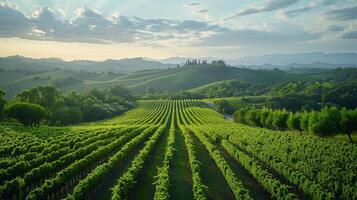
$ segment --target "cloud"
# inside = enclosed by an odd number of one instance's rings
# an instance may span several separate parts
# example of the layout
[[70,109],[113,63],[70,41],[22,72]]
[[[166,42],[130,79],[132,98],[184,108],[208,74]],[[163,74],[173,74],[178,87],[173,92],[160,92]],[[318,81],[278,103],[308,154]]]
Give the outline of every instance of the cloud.
[[342,38],[345,39],[357,39],[357,30],[352,30],[354,31],[349,31],[342,34]]
[[202,9],[197,11],[199,13],[205,13],[209,11],[206,9]]
[[299,27],[288,25],[281,25],[281,30],[269,31],[255,30],[251,29],[233,30],[225,28],[219,29],[216,33],[211,35],[203,39],[201,44],[205,46],[248,46],[253,45],[257,46],[266,45],[273,45],[292,44],[292,43],[309,41],[320,38],[320,34],[316,33],[311,33],[307,32]]
[[314,10],[314,9],[332,5],[338,1],[336,0],[314,0],[312,1],[311,1],[306,5],[296,9],[292,9],[287,11],[278,11],[280,12],[279,15],[285,17],[283,18],[288,18],[296,16],[300,14]]
[[325,12],[325,16],[330,19],[340,21],[354,20],[357,19],[357,5],[356,5],[352,7],[348,7],[336,9]]
[[12,4],[5,3],[1,3],[0,6],[0,35],[4,37],[13,37],[25,35],[27,33],[31,31],[32,27],[31,22],[29,18],[19,11],[18,11],[16,6]]
[[260,4],[253,4],[248,8],[241,10],[230,16],[224,18],[223,20],[228,20],[236,17],[249,15],[263,12],[267,12],[276,10],[287,7],[294,4],[298,2],[300,0],[270,0]]
[[17,37],[25,39],[70,42],[107,44],[112,43],[133,43],[145,45],[149,45],[154,47],[171,45],[180,46],[190,45],[201,46],[218,46],[222,47],[227,46],[252,45],[273,44],[285,44],[288,42],[299,42],[312,40],[320,36],[305,31],[299,27],[271,26],[270,31],[265,31],[246,29],[236,30],[207,22],[203,21],[189,20],[155,19],[145,19],[137,17],[129,17],[117,14],[115,15],[107,16],[97,11],[85,7],[77,10],[75,16],[69,19],[63,19],[56,16],[56,11],[48,7],[44,7],[33,12],[31,16],[27,16],[13,7],[3,4],[0,7],[0,37],[4,38],[9,37]]
[[333,25],[329,27],[329,30],[335,32],[339,32],[344,30],[344,27],[336,25]]
[[199,6],[201,4],[197,2],[193,2],[186,5],[191,6]]

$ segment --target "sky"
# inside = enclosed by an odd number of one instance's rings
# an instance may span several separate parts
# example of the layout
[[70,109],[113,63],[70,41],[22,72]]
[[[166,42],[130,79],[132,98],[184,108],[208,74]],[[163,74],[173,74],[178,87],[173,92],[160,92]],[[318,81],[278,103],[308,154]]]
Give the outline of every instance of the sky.
[[357,52],[357,0],[211,0],[199,1],[171,0],[167,1],[157,0],[26,0],[16,0],[10,1],[0,0],[0,56],[19,55],[36,58],[51,57],[62,58],[66,60],[83,59],[92,60],[115,59],[130,57],[147,57],[157,59],[172,57],[204,57],[235,58],[245,56],[253,56],[278,53],[325,52]]

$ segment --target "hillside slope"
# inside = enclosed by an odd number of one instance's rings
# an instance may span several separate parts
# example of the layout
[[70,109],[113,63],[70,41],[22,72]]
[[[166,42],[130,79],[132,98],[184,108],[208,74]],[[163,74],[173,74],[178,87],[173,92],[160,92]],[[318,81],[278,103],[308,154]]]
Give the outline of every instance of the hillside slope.
[[187,66],[176,68],[149,70],[144,70],[126,74],[108,73],[101,73],[79,72],[71,70],[66,70],[60,69],[44,72],[31,73],[27,74],[21,71],[17,72],[0,72],[1,77],[13,76],[1,82],[0,83],[0,89],[6,91],[8,98],[23,90],[33,87],[52,84],[58,88],[64,90],[82,90],[94,88],[104,89],[117,84],[127,87],[135,94],[141,94],[145,93],[148,87],[153,87],[158,92],[168,91],[169,92],[176,92],[182,90],[188,90],[226,80],[237,80],[254,84],[272,85],[273,84],[302,79],[303,76],[291,74],[277,70],[256,70],[224,66],[210,65],[196,65],[192,66]]
[[302,79],[302,77],[296,75],[290,74],[277,70],[255,70],[240,68],[219,66],[207,65],[202,66],[188,67],[184,67],[177,69],[172,69],[169,71],[173,72],[164,76],[160,76],[135,84],[131,84],[127,86],[136,93],[144,93],[147,87],[153,87],[157,91],[164,91],[173,92],[181,90],[189,90],[194,88],[199,87],[216,82],[227,80],[235,79],[246,82],[260,84],[265,84],[269,85],[283,82]]

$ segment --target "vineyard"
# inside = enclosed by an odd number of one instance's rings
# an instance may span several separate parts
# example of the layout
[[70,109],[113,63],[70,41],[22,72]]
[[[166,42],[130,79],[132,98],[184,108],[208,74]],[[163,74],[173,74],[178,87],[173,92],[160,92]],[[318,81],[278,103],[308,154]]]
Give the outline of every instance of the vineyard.
[[242,125],[225,120],[222,115],[211,109],[204,102],[197,100],[141,100],[135,108],[118,117],[105,121],[74,126],[54,127],[24,128],[16,125],[0,126],[0,199],[110,199],[114,200],[127,199],[195,199],[199,200],[212,199],[357,199],[357,146],[337,141],[307,135],[303,136]]

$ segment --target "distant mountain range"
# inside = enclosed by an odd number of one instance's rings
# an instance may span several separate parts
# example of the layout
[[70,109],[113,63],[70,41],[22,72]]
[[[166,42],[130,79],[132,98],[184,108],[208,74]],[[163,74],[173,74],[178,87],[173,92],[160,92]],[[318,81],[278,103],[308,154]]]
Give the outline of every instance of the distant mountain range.
[[109,72],[124,73],[128,73],[136,71],[152,69],[164,69],[175,66],[172,64],[164,64],[157,61],[142,59],[144,58],[129,58],[118,60],[113,60],[111,59],[103,61],[76,60],[74,61],[65,61],[61,59],[55,58],[35,59],[19,56],[0,57],[0,68],[8,70],[14,70],[37,71],[46,71],[54,69],[64,69],[77,71],[84,70],[91,72]]
[[[110,59],[103,61],[78,60],[72,61],[66,61],[56,58],[35,59],[19,56],[10,56],[0,58],[0,68],[8,70],[42,71],[46,71],[54,69],[64,69],[77,71],[84,70],[90,72],[104,72],[129,73],[137,71],[153,69],[165,69],[174,67],[178,64],[183,64],[186,60],[194,58],[182,57],[172,57],[158,60],[147,58],[137,57],[139,58],[129,58],[117,60]],[[288,70],[296,68],[316,68],[331,69],[341,67],[357,67],[357,53],[328,53],[315,52],[311,53],[291,54],[275,54],[260,56],[253,56],[230,59],[223,59],[228,64],[232,66],[243,67],[255,69],[271,69],[278,68],[284,70]],[[219,60],[220,58],[207,57],[198,59],[210,61]]]
[[[259,56],[253,56],[243,57],[231,59],[224,59],[226,63],[227,63],[233,66],[246,66],[252,68],[266,68],[270,69],[275,68],[285,69],[294,68],[325,68],[348,67],[357,67],[357,53],[331,53],[313,52],[311,53],[289,54],[275,54]],[[192,59],[185,57],[172,57],[156,61],[164,63],[168,63],[177,64],[184,63],[188,59]],[[199,58],[201,59],[205,59],[209,61],[220,59],[218,58],[206,57],[208,58]]]

